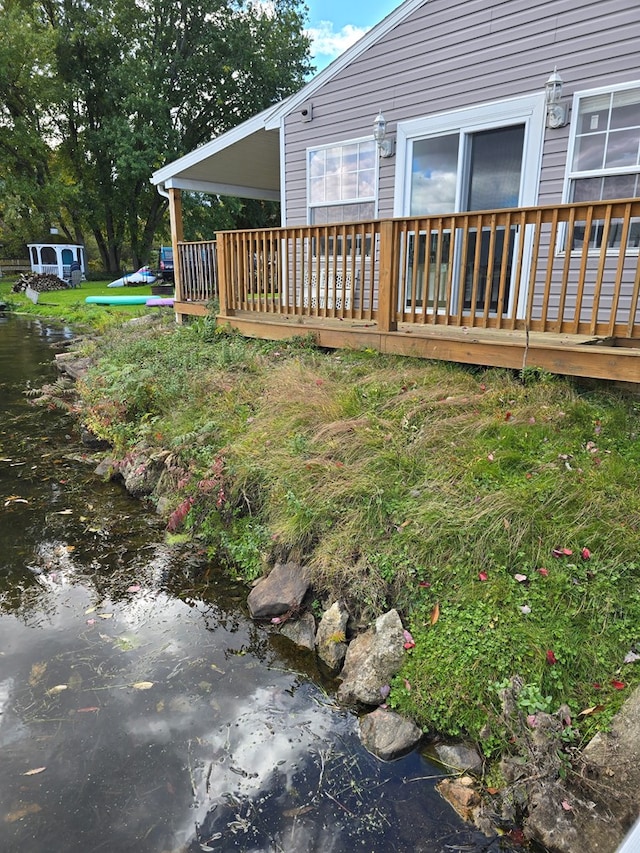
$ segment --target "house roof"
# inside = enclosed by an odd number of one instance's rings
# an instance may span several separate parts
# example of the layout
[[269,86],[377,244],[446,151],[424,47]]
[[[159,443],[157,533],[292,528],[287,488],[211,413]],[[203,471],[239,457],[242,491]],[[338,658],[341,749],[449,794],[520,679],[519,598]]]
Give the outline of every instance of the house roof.
[[152,183],[163,187],[245,197],[278,200],[280,196],[280,130],[283,118],[310,99],[314,93],[418,8],[428,0],[406,0],[297,92],[227,132],[154,172],[150,179]]

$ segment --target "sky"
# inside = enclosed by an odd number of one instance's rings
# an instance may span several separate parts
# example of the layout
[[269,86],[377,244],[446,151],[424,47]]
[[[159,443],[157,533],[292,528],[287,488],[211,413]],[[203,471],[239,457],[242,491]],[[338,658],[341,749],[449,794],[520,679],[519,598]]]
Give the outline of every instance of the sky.
[[307,31],[312,40],[312,53],[317,72],[321,70],[400,4],[401,0],[305,0],[309,10]]

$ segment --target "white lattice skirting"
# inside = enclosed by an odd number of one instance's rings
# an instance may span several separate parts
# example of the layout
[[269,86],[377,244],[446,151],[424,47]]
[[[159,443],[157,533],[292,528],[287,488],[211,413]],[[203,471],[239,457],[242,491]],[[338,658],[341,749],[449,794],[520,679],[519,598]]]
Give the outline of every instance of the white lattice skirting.
[[[320,286],[318,294],[318,271],[313,268],[309,277],[309,271],[305,271],[303,290],[303,304],[305,308],[320,309],[334,310],[334,277],[333,270],[329,270],[327,276],[327,270],[321,267],[319,272]],[[335,310],[350,310],[352,302],[352,270],[347,270],[346,274],[340,269],[335,270]],[[359,274],[356,269],[356,279]]]

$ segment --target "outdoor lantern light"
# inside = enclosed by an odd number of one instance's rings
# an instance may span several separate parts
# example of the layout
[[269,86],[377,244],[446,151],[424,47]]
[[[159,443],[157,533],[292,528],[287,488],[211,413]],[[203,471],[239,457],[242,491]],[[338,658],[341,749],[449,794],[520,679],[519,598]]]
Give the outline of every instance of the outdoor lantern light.
[[381,112],[379,112],[374,121],[373,128],[373,137],[379,149],[380,156],[386,158],[392,156],[394,152],[393,138],[386,138],[386,122]]
[[545,94],[547,115],[546,122],[548,128],[556,129],[564,126],[567,122],[567,108],[566,104],[561,104],[560,101],[562,94],[563,82],[561,77],[557,71],[557,66],[548,79],[545,85]]

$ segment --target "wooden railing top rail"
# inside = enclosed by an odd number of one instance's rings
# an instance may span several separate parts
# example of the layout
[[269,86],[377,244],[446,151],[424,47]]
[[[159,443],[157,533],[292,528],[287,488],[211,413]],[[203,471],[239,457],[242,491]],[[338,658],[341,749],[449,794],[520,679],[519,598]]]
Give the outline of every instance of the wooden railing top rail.
[[572,216],[579,221],[585,220],[589,217],[595,220],[604,219],[607,215],[613,218],[640,217],[640,198],[576,202],[553,205],[545,205],[456,212],[429,216],[425,215],[390,217],[347,223],[339,222],[320,225],[298,225],[229,230],[216,232],[219,236],[231,234],[258,235],[269,233],[284,235],[305,233],[309,235],[322,234],[328,229],[341,228],[368,227],[378,233],[383,222],[406,223],[449,220],[462,220],[479,217],[494,219],[498,226],[508,222],[513,225],[515,216],[525,217],[525,224],[564,222],[568,222]]

